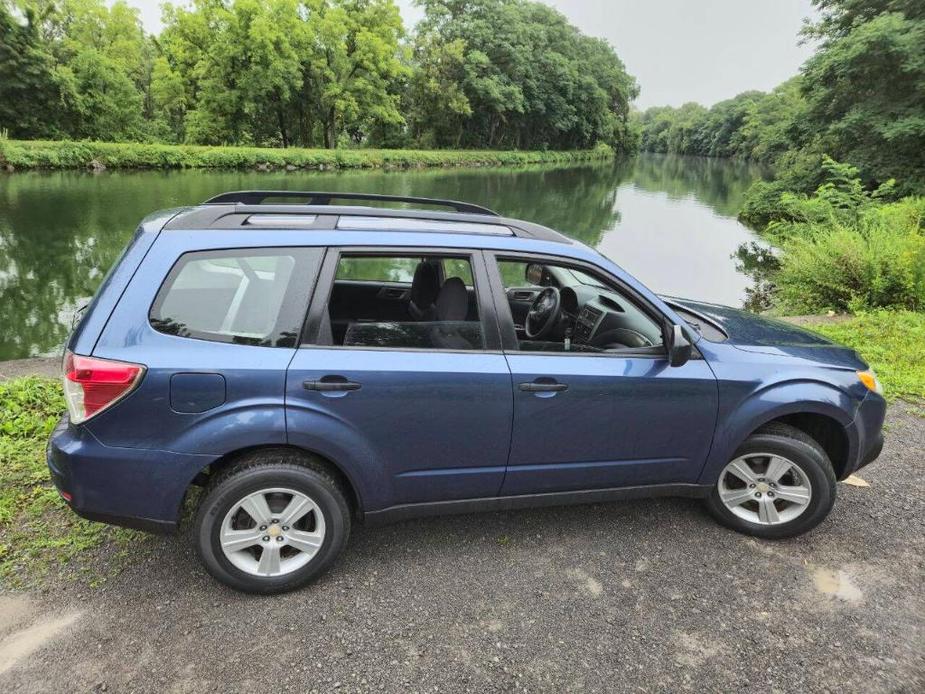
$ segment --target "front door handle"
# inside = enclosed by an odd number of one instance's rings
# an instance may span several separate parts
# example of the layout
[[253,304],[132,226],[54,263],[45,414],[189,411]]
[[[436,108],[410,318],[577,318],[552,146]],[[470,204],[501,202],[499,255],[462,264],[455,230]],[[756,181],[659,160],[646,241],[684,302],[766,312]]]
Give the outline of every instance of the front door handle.
[[527,382],[519,384],[519,390],[527,392],[561,392],[568,389],[568,385],[563,383],[553,382]]
[[303,387],[308,390],[327,392],[354,391],[358,390],[362,387],[360,383],[349,381],[342,377],[333,377],[327,376],[319,380],[307,380],[303,381]]

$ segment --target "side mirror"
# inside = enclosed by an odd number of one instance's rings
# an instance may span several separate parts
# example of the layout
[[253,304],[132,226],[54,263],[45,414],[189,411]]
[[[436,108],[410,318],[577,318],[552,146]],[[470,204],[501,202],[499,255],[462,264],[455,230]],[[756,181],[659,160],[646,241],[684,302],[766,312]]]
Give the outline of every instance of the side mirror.
[[676,324],[671,326],[669,330],[668,351],[668,358],[670,367],[678,367],[683,365],[690,360],[692,353],[692,346],[685,335],[681,325]]

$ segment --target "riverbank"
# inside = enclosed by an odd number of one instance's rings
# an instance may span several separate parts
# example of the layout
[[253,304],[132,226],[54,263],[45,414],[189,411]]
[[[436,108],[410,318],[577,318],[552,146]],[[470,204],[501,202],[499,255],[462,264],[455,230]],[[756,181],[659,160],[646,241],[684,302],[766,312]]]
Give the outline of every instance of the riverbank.
[[207,146],[75,141],[40,141],[0,140],[0,169],[10,172],[35,169],[51,170],[64,169],[212,169],[299,170],[454,167],[511,166],[548,163],[569,164],[612,159],[615,151],[604,144],[590,150],[554,151],[467,150],[311,149]]

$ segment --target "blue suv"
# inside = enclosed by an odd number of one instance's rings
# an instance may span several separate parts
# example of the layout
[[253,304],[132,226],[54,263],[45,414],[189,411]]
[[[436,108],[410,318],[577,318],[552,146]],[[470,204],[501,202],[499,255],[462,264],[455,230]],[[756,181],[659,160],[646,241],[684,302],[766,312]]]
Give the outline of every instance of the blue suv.
[[86,518],[156,531],[175,531],[187,493],[202,486],[193,531],[198,552],[209,573],[236,589],[270,594],[301,586],[329,567],[345,545],[353,521],[376,523],[419,516],[659,496],[698,497],[722,524],[761,538],[791,537],[817,526],[835,503],[836,483],[880,454],[885,403],[876,377],[854,352],[802,329],[717,305],[659,297],[599,253],[546,227],[502,217],[476,205],[443,200],[341,193],[246,191],[220,195],[199,206],[164,211],[145,218],[68,340],[63,368],[68,413],[51,436],[47,459],[55,485],[74,511]]

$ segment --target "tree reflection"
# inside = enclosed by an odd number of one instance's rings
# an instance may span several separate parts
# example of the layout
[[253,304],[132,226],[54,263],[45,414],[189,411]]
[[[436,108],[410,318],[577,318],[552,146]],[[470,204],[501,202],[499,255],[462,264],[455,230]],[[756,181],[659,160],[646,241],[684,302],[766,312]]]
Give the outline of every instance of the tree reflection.
[[632,180],[640,188],[653,192],[663,192],[673,199],[691,196],[723,215],[735,217],[741,208],[745,192],[754,182],[767,176],[771,172],[755,163],[738,160],[672,155],[642,154],[636,160]]
[[755,312],[761,312],[771,308],[775,286],[771,278],[779,266],[779,260],[774,254],[773,249],[763,244],[755,241],[741,244],[732,258],[735,262],[737,270],[749,276],[753,282],[753,286],[746,289],[746,299],[744,303],[744,309]]
[[664,192],[673,198],[692,195],[725,216],[735,215],[744,190],[761,172],[753,166],[716,160],[646,154],[632,160],[565,168],[536,166],[512,169],[442,169],[422,171],[284,172],[265,173],[246,171],[105,172],[97,175],[79,172],[0,174],[0,319],[6,328],[0,336],[0,360],[58,351],[67,335],[73,310],[93,293],[143,217],[154,210],[198,203],[222,191],[248,189],[279,189],[366,192],[457,199],[487,205],[502,214],[540,222],[594,247],[619,221],[617,189],[629,182],[645,190]]

